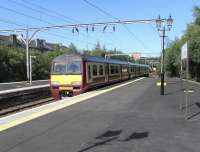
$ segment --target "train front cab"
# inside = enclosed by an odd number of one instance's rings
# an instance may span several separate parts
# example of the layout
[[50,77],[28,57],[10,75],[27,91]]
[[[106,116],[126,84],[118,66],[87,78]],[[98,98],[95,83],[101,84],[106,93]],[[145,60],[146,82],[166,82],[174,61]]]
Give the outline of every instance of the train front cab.
[[69,56],[65,55],[64,57],[62,56],[60,56],[53,60],[51,74],[51,83],[50,81],[51,87],[51,91],[52,97],[56,99],[60,99],[63,96],[71,96],[79,94],[82,92],[82,74],[83,70],[82,66],[83,63],[81,57],[77,56]]

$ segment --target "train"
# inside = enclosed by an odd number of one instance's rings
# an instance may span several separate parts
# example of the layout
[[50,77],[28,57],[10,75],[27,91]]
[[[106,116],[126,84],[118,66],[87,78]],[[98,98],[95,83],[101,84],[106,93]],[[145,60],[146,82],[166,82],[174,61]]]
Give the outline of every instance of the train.
[[113,59],[94,56],[83,55],[69,54],[63,54],[53,59],[52,64],[50,76],[50,86],[52,97],[55,99],[59,99],[65,96],[74,96],[80,94],[89,90],[95,88],[131,79],[142,76],[148,77],[150,72],[149,65],[141,64],[137,64],[129,62]]

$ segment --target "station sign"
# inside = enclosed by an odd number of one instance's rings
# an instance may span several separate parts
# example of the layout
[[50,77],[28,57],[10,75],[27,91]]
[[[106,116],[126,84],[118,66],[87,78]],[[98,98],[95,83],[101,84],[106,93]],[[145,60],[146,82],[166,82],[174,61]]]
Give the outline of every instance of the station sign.
[[187,42],[182,46],[181,51],[181,60],[187,59],[188,57],[188,47]]

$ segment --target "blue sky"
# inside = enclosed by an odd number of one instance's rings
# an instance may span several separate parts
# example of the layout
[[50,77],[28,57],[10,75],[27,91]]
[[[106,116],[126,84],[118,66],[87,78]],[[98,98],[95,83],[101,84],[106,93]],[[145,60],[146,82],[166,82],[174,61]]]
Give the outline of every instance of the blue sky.
[[[1,0],[0,9],[0,29],[20,28],[21,27],[13,24],[5,23],[5,20],[14,22],[23,26],[36,27],[52,25],[58,25],[74,23],[86,23],[102,21],[113,21],[114,19],[100,12],[87,4],[82,0],[33,0]],[[98,41],[109,49],[117,48],[125,53],[136,52],[141,52],[145,55],[152,52],[160,53],[160,38],[156,30],[155,24],[138,24],[127,25],[133,34],[131,34],[121,25],[116,26],[116,32],[112,32],[110,28],[104,33],[102,32],[102,28],[96,28],[94,32],[90,32],[87,34],[84,29],[80,29],[80,34],[72,34],[71,29],[53,30],[46,32],[39,32],[34,38],[41,38],[51,42],[60,43],[67,45],[72,42],[80,49],[89,48],[89,49],[93,48],[95,43]],[[120,0],[88,0],[118,18],[122,19],[148,19],[157,18],[159,13],[163,18],[167,18],[171,14],[174,20],[172,31],[166,33],[171,41],[176,37],[179,37],[183,34],[187,24],[193,20],[192,12],[194,5],[200,6],[200,1],[196,0]],[[46,8],[45,10],[35,6],[28,3],[31,2],[42,7]],[[24,17],[22,13],[29,16]],[[34,17],[35,19],[31,18],[30,16]],[[46,10],[47,9],[52,10],[50,11]],[[14,11],[16,12],[11,12],[10,10]]]

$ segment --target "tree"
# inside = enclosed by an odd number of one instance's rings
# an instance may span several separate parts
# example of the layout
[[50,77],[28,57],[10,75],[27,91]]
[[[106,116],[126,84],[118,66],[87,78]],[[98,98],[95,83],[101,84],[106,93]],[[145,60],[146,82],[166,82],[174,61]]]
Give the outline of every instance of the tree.
[[35,60],[34,58],[32,63],[33,71],[32,69],[33,73],[32,71],[33,80],[44,79],[48,79],[48,78],[50,74],[51,64],[50,57],[49,59],[48,54],[43,54],[38,52],[34,52],[35,57],[36,56]]
[[187,28],[183,36],[179,39],[175,39],[170,45],[168,49],[166,49],[166,69],[169,75],[172,76],[178,76],[180,67],[180,54],[182,45],[186,42],[188,42],[189,58],[189,73],[191,78],[200,81],[200,37],[200,9],[199,7],[195,7],[193,11],[194,20],[195,21],[189,24],[188,24]]
[[175,76],[179,76],[180,72],[180,58],[181,46],[182,44],[180,40],[179,39],[175,39],[175,41],[171,43],[169,48],[167,49],[166,50],[166,69],[168,76],[175,77]]
[[95,56],[97,56],[104,57],[106,53],[105,46],[102,50],[100,43],[98,41],[97,43],[94,47],[94,48],[90,53],[90,55]]
[[200,8],[196,6],[195,8],[194,6],[194,11],[193,15],[195,18],[195,24],[200,25]]
[[15,81],[20,81],[25,79],[26,78],[25,65],[25,51],[26,50],[17,48],[5,46],[4,45],[0,47],[0,82]]
[[66,49],[66,53],[73,54],[78,54],[78,50],[76,46],[72,43],[71,42],[67,50]]

